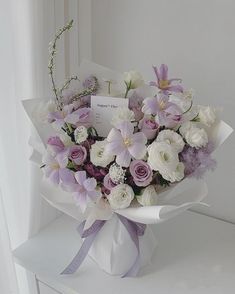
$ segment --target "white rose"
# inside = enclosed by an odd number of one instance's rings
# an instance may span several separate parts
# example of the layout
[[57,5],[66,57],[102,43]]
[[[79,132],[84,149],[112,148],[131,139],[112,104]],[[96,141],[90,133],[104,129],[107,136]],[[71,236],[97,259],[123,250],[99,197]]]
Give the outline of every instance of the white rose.
[[149,153],[148,159],[148,163],[153,170],[158,171],[161,173],[165,173],[175,171],[177,166],[179,162],[179,160],[177,152],[174,147],[164,142],[158,142],[154,141],[148,148],[148,155]]
[[142,76],[139,72],[131,70],[132,71],[126,72],[124,74],[124,82],[131,88],[129,89],[134,89],[140,87],[144,85],[144,81]]
[[129,185],[125,184],[119,184],[113,188],[108,196],[108,200],[112,209],[116,210],[117,209],[123,209],[129,207],[131,203],[134,198],[134,192],[132,188]]
[[177,133],[172,130],[162,130],[158,135],[156,139],[157,142],[164,142],[170,145],[176,149],[178,153],[182,151],[184,147],[185,144],[182,137]]
[[93,144],[91,145],[90,154],[90,159],[92,163],[96,166],[106,167],[108,164],[114,160],[114,156],[109,154],[106,151],[105,153],[105,149],[107,142],[106,140],[102,141],[97,141]]
[[213,125],[216,119],[216,115],[214,110],[209,106],[199,106],[199,110],[198,117],[201,123],[202,123],[209,127]]
[[150,185],[141,191],[141,194],[136,197],[139,204],[141,204],[143,206],[150,206],[155,205],[157,204],[158,196],[154,185]]
[[208,137],[206,132],[204,129],[196,127],[192,127],[194,128],[191,128],[186,132],[185,137],[186,142],[192,147],[199,148],[204,147],[208,142]]
[[74,136],[76,143],[80,144],[81,143],[85,141],[86,141],[86,140],[88,136],[87,128],[83,126],[80,126],[76,128],[74,132]]
[[161,174],[164,179],[173,183],[174,182],[182,180],[184,177],[184,164],[181,162],[179,162],[177,166],[175,171],[166,173],[163,173]]
[[128,121],[131,122],[135,120],[135,116],[134,112],[127,107],[121,107],[116,110],[112,119],[111,124],[116,127],[122,122],[124,121]]
[[115,163],[111,165],[109,169],[109,173],[110,179],[111,179],[113,183],[123,183],[125,179],[125,176],[126,172],[122,167]]

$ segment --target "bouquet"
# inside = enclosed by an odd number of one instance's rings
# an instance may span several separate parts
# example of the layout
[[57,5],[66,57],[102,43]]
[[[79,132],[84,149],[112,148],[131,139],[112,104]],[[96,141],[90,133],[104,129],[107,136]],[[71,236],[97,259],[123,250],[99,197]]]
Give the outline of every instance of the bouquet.
[[[49,65],[49,72],[55,99],[35,99],[24,101],[24,106],[38,132],[39,137],[30,141],[34,149],[32,159],[39,163],[44,175],[41,188],[42,195],[55,207],[77,219],[80,223],[78,230],[84,241],[78,253],[62,273],[71,274],[77,270],[88,253],[99,265],[105,271],[112,274],[126,276],[136,276],[139,268],[149,262],[156,245],[156,239],[149,225],[164,221],[201,202],[207,194],[206,184],[202,179],[205,172],[215,168],[216,163],[212,156],[213,151],[225,140],[233,130],[219,118],[219,111],[212,107],[194,104],[194,91],[185,89],[180,78],[169,78],[167,65],[163,64],[159,67],[153,66],[153,81],[146,83],[139,72],[131,71],[120,74],[98,65],[87,61],[82,62],[79,71],[79,77],[71,76],[60,89],[56,86],[54,75],[54,60],[56,53],[56,43],[62,34],[71,28],[72,21],[58,32],[51,46]],[[76,86],[70,86],[76,82]]]

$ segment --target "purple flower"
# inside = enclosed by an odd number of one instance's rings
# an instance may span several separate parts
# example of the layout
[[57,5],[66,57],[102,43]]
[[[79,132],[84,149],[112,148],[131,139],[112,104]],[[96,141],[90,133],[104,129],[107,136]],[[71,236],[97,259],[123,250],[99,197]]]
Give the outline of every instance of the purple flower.
[[138,121],[142,119],[144,114],[143,113],[141,109],[142,109],[142,105],[143,101],[144,98],[136,93],[136,90],[131,96],[129,99],[129,109],[130,109],[134,112],[135,116],[135,120]]
[[155,66],[153,66],[153,68],[157,78],[157,80],[155,81],[150,82],[150,85],[158,87],[163,93],[167,94],[170,92],[183,92],[183,87],[180,85],[174,85],[171,83],[177,82],[181,82],[181,79],[176,78],[170,79],[168,79],[168,69],[167,65],[163,64],[162,64],[159,69]]
[[47,142],[47,144],[51,151],[56,154],[65,150],[65,146],[64,144],[58,136],[53,136],[49,137],[49,138]]
[[165,95],[158,95],[160,96],[150,97],[146,98],[143,102],[144,106],[143,104],[142,110],[145,114],[150,115],[155,115],[155,120],[159,125],[160,126],[164,126],[170,128],[171,128],[175,126],[181,121],[182,115],[182,111],[179,107],[179,106],[174,103],[169,101],[169,97]]
[[96,180],[101,181],[102,181],[104,177],[107,173],[106,169],[99,167],[94,166],[93,164],[89,162],[84,165],[84,168],[90,176],[94,177]]
[[103,183],[104,187],[109,191],[114,187],[118,184],[116,184],[111,180],[111,179],[108,173],[104,178]]
[[80,207],[82,211],[83,212],[84,212],[86,208],[89,201],[89,200],[93,201],[97,201],[97,199],[101,196],[101,192],[97,190],[96,189],[97,185],[97,181],[93,178],[87,178],[86,173],[85,171],[79,171],[75,173],[75,175],[76,183],[71,184],[63,187],[66,191],[72,192],[75,200]]
[[65,105],[62,110],[57,110],[59,111],[49,113],[48,117],[48,121],[51,123],[55,123],[59,128],[62,128],[64,125],[66,121],[67,116],[69,116],[72,112],[74,108],[73,104],[68,104],[70,105]]
[[80,126],[82,125],[86,127],[88,127],[90,126],[92,121],[91,112],[91,108],[89,108],[83,107],[85,108],[80,108],[73,112],[67,115],[65,119],[65,122],[69,123],[76,126]]
[[44,170],[43,168],[46,177],[50,179],[53,183],[57,185],[62,181],[63,184],[70,184],[75,182],[74,173],[66,167],[68,163],[68,152],[66,149],[66,151],[58,153],[56,156],[52,156],[48,151],[46,154],[43,158],[43,162],[45,165]]
[[153,175],[152,169],[150,167],[147,163],[141,160],[135,160],[131,162],[130,167],[130,172],[133,178],[134,182],[137,186],[144,187],[148,186],[151,183]]
[[121,123],[118,129],[116,128],[112,128],[107,138],[106,152],[116,156],[116,160],[117,164],[124,167],[128,167],[130,164],[131,158],[139,159],[143,158],[146,153],[146,147],[147,139],[143,132],[134,133],[134,125],[126,121]]
[[152,139],[157,136],[156,135],[159,128],[158,124],[156,123],[154,119],[146,117],[145,117],[139,122],[138,126],[140,130],[144,133],[147,139]]
[[188,176],[199,178],[201,178],[207,170],[214,170],[214,169],[216,165],[216,161],[215,160],[211,158],[211,153],[213,150],[213,144],[209,143],[205,147],[198,149],[186,145],[183,150],[179,155],[180,162],[181,161],[182,161],[185,167],[185,175]]
[[69,153],[69,157],[75,164],[80,165],[86,160],[87,154],[86,148],[82,146],[78,145],[73,145],[75,146],[70,147]]

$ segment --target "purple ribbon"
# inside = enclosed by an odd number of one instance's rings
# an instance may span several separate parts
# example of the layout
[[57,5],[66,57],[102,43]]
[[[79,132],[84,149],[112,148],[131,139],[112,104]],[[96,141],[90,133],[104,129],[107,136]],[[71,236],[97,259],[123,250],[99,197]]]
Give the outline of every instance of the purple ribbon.
[[[76,255],[71,262],[65,269],[61,274],[74,274],[81,265],[88,253],[91,246],[97,235],[103,226],[106,222],[106,220],[96,220],[91,227],[84,231],[85,221],[80,224],[78,228],[78,231],[80,235],[84,240],[81,247]],[[130,268],[122,277],[133,277],[137,275],[139,270],[140,264],[139,236],[143,236],[147,225],[140,223],[131,221],[123,216],[117,214],[117,216],[128,232],[137,250],[137,256],[133,264]]]

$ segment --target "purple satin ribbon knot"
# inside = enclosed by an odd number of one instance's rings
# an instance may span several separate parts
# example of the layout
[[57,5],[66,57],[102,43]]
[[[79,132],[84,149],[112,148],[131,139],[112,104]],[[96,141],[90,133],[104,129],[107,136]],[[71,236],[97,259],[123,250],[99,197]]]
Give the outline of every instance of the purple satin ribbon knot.
[[[106,220],[96,220],[91,227],[84,231],[85,220],[78,226],[78,231],[80,235],[84,240],[78,252],[69,265],[65,269],[61,274],[72,274],[76,272],[81,265],[88,253],[97,235],[103,226],[106,222]],[[139,240],[139,236],[143,236],[146,228],[146,224],[138,223],[130,220],[121,215],[117,214],[117,216],[128,232],[137,250],[137,255],[135,260],[133,264],[130,268],[122,277],[133,277],[137,275],[140,267],[140,255]]]

